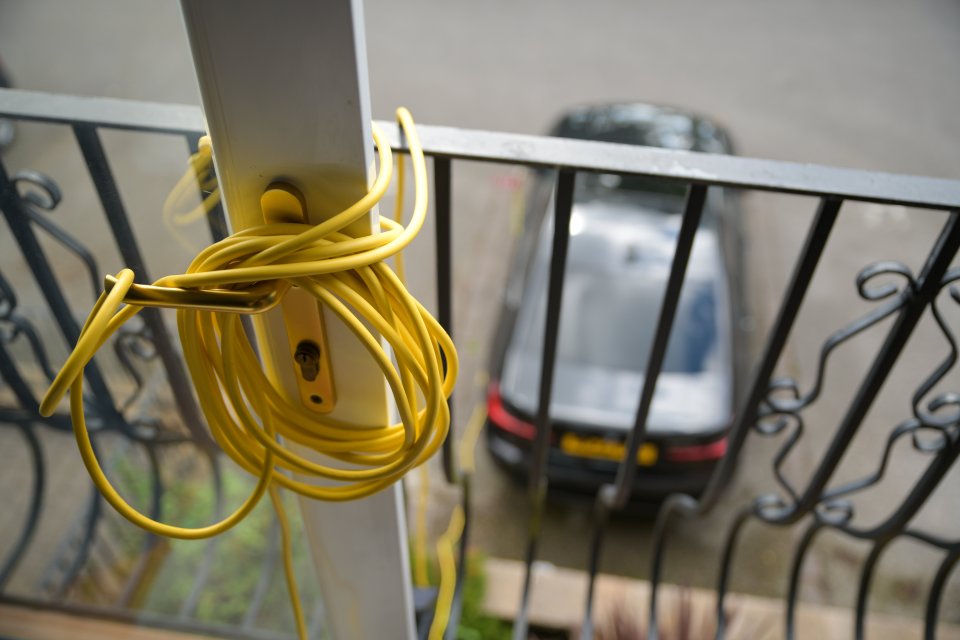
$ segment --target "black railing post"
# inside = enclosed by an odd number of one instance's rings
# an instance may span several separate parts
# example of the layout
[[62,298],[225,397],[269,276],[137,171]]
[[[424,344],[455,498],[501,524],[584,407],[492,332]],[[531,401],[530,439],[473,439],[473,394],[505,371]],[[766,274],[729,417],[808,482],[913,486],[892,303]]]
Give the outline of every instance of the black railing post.
[[[67,344],[71,347],[79,340],[80,329],[49,260],[37,237],[14,184],[10,179],[0,158],[0,210],[24,257],[59,329]],[[100,418],[115,426],[123,424],[123,419],[116,410],[114,400],[97,363],[94,359],[87,366],[84,373],[93,396],[92,401]],[[38,408],[30,407],[31,412],[36,412]]]
[[[436,279],[438,310],[438,321],[450,337],[453,338],[452,281],[452,161],[448,158],[435,157],[433,161],[434,177],[435,248],[436,258]],[[457,464],[453,448],[454,432],[451,426],[455,424],[453,394],[448,400],[451,430],[443,444],[442,459],[444,472],[447,482],[454,483],[457,479]]]
[[674,251],[670,272],[661,305],[652,345],[644,371],[644,380],[636,412],[634,423],[627,441],[625,456],[620,464],[615,482],[614,507],[620,509],[626,506],[630,496],[638,464],[638,454],[647,434],[648,420],[656,387],[668,346],[694,240],[703,212],[707,190],[706,186],[694,184],[688,190],[679,233]]
[[538,408],[535,421],[536,433],[529,472],[528,493],[531,511],[529,520],[524,581],[520,607],[513,628],[513,640],[527,640],[528,631],[529,601],[533,567],[542,530],[542,524],[548,487],[547,466],[552,426],[550,415],[550,407],[561,317],[562,299],[576,172],[560,169],[558,176],[554,202],[553,233],[545,318],[544,349],[541,364]]
[[[126,266],[134,271],[139,282],[151,283],[144,260],[125,209],[111,169],[96,128],[92,126],[75,125],[73,129],[82,154],[104,210],[112,233]],[[158,309],[145,308],[141,313],[150,332],[150,337],[164,366],[175,399],[185,425],[200,445],[213,449],[217,446],[204,427],[204,423],[189,383],[185,367],[175,348]]]

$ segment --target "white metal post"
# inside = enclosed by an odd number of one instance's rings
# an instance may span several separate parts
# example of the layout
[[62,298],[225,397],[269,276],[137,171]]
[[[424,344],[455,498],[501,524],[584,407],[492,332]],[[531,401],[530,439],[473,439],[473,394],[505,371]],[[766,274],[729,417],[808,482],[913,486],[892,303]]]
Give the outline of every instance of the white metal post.
[[[372,173],[371,119],[361,0],[181,0],[208,129],[211,134],[223,201],[234,231],[264,223],[259,198],[269,184],[280,179],[295,186],[304,194],[309,222],[316,224],[356,201],[366,192]],[[327,612],[329,632],[337,639],[411,639],[415,636],[405,521],[400,487],[396,485],[369,498],[346,503],[324,503],[301,499],[302,513]],[[325,318],[336,404],[331,415],[360,424],[384,425],[390,415],[383,375],[358,343],[333,316]],[[262,357],[270,374],[292,399],[302,397],[283,314],[297,313],[307,323],[317,307],[292,300],[284,310],[275,310],[259,320],[256,329]],[[358,232],[370,232],[370,223]]]

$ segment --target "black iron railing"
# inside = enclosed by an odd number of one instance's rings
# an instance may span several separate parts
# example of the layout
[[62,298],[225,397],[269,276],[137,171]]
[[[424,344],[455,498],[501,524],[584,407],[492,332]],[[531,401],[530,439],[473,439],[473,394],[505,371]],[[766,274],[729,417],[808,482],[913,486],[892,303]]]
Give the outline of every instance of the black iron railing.
[[[913,519],[960,456],[960,389],[935,391],[956,380],[957,340],[940,307],[945,303],[960,303],[960,268],[953,265],[960,243],[960,181],[892,175],[744,158],[579,141],[423,126],[418,129],[427,155],[433,157],[439,321],[451,332],[453,321],[452,253],[452,165],[459,159],[557,170],[544,347],[529,486],[530,519],[523,598],[515,625],[515,638],[527,638],[532,566],[537,556],[548,486],[546,470],[551,431],[550,407],[571,214],[577,173],[594,172],[647,176],[687,186],[683,217],[631,431],[616,480],[597,492],[593,538],[588,547],[590,581],[582,637],[592,637],[593,585],[599,567],[608,519],[629,502],[649,415],[693,245],[710,188],[722,187],[809,196],[820,199],[760,358],[747,382],[729,432],[728,449],[702,496],[671,495],[660,508],[653,535],[649,638],[657,636],[657,606],[668,534],[677,518],[699,518],[713,511],[732,476],[749,435],[781,437],[782,443],[772,462],[777,485],[743,505],[725,535],[716,590],[717,637],[725,634],[725,599],[742,529],[752,519],[778,527],[803,527],[792,561],[786,602],[785,635],[793,638],[801,571],[816,536],[827,530],[872,544],[860,574],[854,616],[855,636],[863,638],[870,587],[879,560],[893,541],[908,537],[940,552],[942,559],[927,591],[925,637],[934,638],[947,582],[960,556],[960,531],[948,538],[916,529]],[[946,221],[918,274],[899,262],[881,261],[863,268],[855,282],[859,296],[874,308],[824,340],[814,381],[809,389],[774,375],[832,231],[846,201],[903,205],[918,209],[947,211]],[[201,423],[177,350],[158,313],[146,310],[142,326],[116,339],[117,357],[136,383],[132,395],[120,397],[95,361],[87,370],[88,404],[101,433],[117,433],[146,450],[152,479],[152,516],[161,516],[163,486],[155,452],[167,446],[190,444],[218,470],[219,460]],[[182,136],[194,150],[203,124],[198,108],[7,91],[0,92],[0,117],[72,126],[119,251],[141,282],[150,280],[99,138],[99,129],[135,130]],[[16,292],[0,273],[0,372],[10,400],[0,407],[0,421],[21,431],[33,460],[31,507],[15,544],[0,565],[0,594],[31,541],[45,498],[43,459],[37,429],[70,430],[68,417],[59,414],[43,419],[37,412],[37,390],[53,375],[42,337],[18,311]],[[72,310],[37,236],[44,233],[83,261],[96,296],[102,275],[94,257],[48,216],[61,198],[52,180],[28,170],[9,175],[0,158],[0,208],[67,345],[75,342],[84,310]],[[907,417],[890,430],[874,473],[834,485],[835,472],[922,317],[929,313],[945,338],[946,353],[916,389]],[[884,339],[805,485],[795,486],[781,468],[804,432],[804,411],[820,398],[832,352],[850,339],[888,320]],[[876,525],[857,525],[852,498],[881,481],[893,446],[905,438],[928,457],[911,487]],[[126,409],[143,387],[142,360],[156,360],[170,384],[182,427],[128,418]],[[98,522],[104,517],[98,498],[92,492],[81,539],[49,602],[64,593],[89,559]],[[443,449],[443,467],[448,480],[462,484],[467,522],[459,554],[462,568],[468,539],[471,477],[458,475],[451,442]],[[28,345],[41,380],[26,376],[10,349],[19,340]],[[219,239],[227,232],[221,211],[210,217],[211,238]],[[396,149],[404,144],[394,124],[380,123]],[[200,593],[210,562],[198,568],[193,594]],[[218,473],[213,474],[218,504],[222,492]],[[143,542],[146,553],[156,542],[149,537]],[[181,624],[195,606],[187,602]],[[246,633],[257,634],[248,615]]]

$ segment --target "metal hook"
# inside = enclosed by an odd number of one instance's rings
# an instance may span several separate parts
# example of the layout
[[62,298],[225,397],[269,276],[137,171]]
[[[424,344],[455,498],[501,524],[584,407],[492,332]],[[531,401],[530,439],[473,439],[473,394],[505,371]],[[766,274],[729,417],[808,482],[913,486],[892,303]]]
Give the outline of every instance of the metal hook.
[[[133,283],[124,298],[124,302],[136,306],[174,308],[186,308],[246,314],[261,313],[279,305],[286,287],[279,288],[271,284],[264,284],[241,290],[227,290],[223,289],[203,290],[153,286]],[[104,281],[104,288],[108,293],[116,283],[116,277],[107,275]]]

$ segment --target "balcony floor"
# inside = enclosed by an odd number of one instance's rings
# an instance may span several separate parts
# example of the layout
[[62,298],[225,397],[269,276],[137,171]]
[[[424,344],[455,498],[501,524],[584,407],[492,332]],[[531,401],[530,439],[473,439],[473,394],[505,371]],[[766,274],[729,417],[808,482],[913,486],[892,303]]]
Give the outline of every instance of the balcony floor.
[[211,637],[143,627],[136,627],[127,623],[97,619],[90,617],[10,605],[0,604],[0,637],[27,640],[58,640],[69,637],[75,640],[106,640],[117,639],[142,640],[197,640]]

